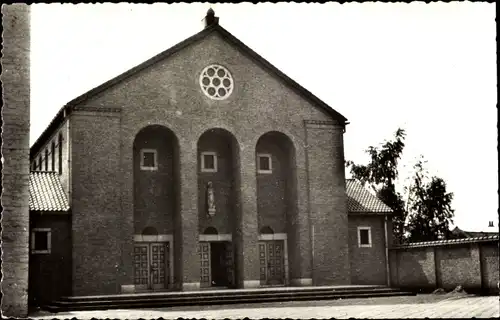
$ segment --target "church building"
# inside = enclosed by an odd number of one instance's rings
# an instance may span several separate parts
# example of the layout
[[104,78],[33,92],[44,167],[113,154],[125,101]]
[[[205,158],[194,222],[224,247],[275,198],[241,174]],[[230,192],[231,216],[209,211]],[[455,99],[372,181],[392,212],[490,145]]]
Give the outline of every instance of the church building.
[[280,71],[222,27],[210,9],[205,16],[205,29],[167,50],[67,103],[58,113],[30,150],[30,300],[42,301],[70,295],[75,296],[177,290],[191,290],[280,286],[308,286],[366,284],[389,285],[387,251],[390,240],[390,209],[356,181],[345,179],[343,136],[346,130],[347,119]]

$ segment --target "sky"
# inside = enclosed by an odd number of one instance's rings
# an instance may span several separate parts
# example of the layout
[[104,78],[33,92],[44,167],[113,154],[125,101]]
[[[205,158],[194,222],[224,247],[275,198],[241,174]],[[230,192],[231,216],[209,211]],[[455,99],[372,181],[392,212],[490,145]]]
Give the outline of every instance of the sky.
[[[138,4],[36,4],[31,7],[31,125],[30,142],[31,146],[65,103],[200,31],[207,9],[213,8],[223,27],[282,71],[350,120],[344,138],[346,160],[367,164],[368,157],[364,151],[371,145],[375,146],[392,137],[397,128],[405,128],[407,135],[405,149],[400,164],[400,188],[409,185],[413,164],[420,155],[424,156],[429,174],[443,178],[454,197],[452,205],[455,210],[454,224],[469,231],[498,231],[497,88],[495,4],[462,2],[442,3],[372,3],[339,4],[272,3],[212,4],[205,3],[144,5]],[[488,228],[488,221],[494,221],[495,230]]]

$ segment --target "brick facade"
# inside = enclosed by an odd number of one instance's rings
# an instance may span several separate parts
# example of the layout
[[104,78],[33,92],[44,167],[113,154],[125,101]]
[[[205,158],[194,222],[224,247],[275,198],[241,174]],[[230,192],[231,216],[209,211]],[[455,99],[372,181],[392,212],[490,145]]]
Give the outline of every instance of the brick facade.
[[[159,56],[110,82],[103,88],[99,87],[69,103],[64,109],[62,124],[52,130],[65,132],[68,176],[60,175],[70,198],[72,214],[72,295],[117,293],[134,289],[134,240],[147,227],[154,227],[160,236],[171,237],[173,284],[170,289],[192,290],[200,288],[200,257],[197,253],[201,236],[207,227],[214,227],[220,235],[229,235],[234,252],[234,266],[236,287],[252,287],[261,285],[262,252],[258,250],[262,227],[270,227],[283,242],[288,270],[286,281],[293,285],[342,285],[351,283],[351,270],[343,145],[343,137],[346,119],[331,109],[327,109],[273,69],[217,25],[212,33],[208,29],[175,47],[183,47],[165,57]],[[221,64],[231,73],[234,85],[230,96],[223,100],[213,100],[203,93],[200,87],[200,72],[210,64]],[[147,171],[139,169],[140,149],[157,149],[158,170]],[[218,172],[201,172],[200,156],[205,151],[217,152]],[[267,175],[257,173],[257,153],[271,154],[273,173]],[[215,216],[209,217],[207,213],[207,183],[213,184],[216,210]],[[39,142],[32,151],[35,158],[51,143]]]
[[[66,213],[56,212],[32,212],[30,218],[30,229],[39,228],[51,229],[51,248],[50,253],[33,253],[30,255],[29,270],[29,292],[30,304],[38,304],[56,299],[62,296],[67,296],[71,294],[71,265],[72,261],[71,252],[71,216]],[[30,235],[32,240],[33,235]]]
[[390,252],[391,284],[397,287],[432,291],[437,288],[442,288],[449,291],[460,284],[467,292],[483,292],[498,293],[499,275],[498,269],[499,263],[499,241],[498,236],[487,236],[473,238],[425,242],[393,247]]
[[29,243],[29,208],[28,204],[29,190],[29,136],[30,102],[30,11],[29,5],[19,4],[12,5],[2,5],[2,25],[3,29],[2,40],[2,72],[1,77],[3,93],[2,114],[2,194],[2,281],[1,285],[2,295],[1,310],[4,317],[23,317],[27,316]]
[[[356,284],[383,285],[387,284],[387,278],[384,225],[385,221],[384,216],[380,215],[369,216],[363,215],[349,215],[349,247],[351,274],[351,283]],[[371,247],[360,247],[358,243],[358,227],[369,227],[371,231]],[[389,233],[391,229],[387,229]]]
[[[237,220],[234,236],[237,253],[237,282],[243,286],[259,279],[257,240],[259,229],[257,186],[255,160],[256,144],[260,137],[271,131],[281,132],[293,142],[296,154],[297,176],[310,175],[309,182],[316,183],[319,199],[313,199],[311,206],[317,226],[317,283],[345,284],[349,282],[349,276],[342,137],[343,126],[335,127],[328,115],[295,93],[215,33],[166,60],[159,62],[80,105],[81,111],[72,113],[70,123],[74,144],[72,148],[72,179],[74,220],[73,255],[77,261],[91,254],[97,262],[107,261],[105,270],[95,273],[92,264],[74,262],[74,294],[89,294],[98,290],[88,283],[99,283],[101,293],[117,290],[116,274],[121,271],[124,285],[132,283],[132,252],[134,183],[133,143],[139,131],[150,125],[160,125],[172,131],[179,143],[179,199],[180,215],[177,219],[176,230],[182,230],[174,238],[177,287],[185,282],[196,287],[199,282],[199,260],[195,255],[199,234],[205,222],[199,219],[202,191],[198,187],[203,174],[198,175],[198,141],[207,130],[218,128],[226,130],[235,138],[239,163],[239,191],[235,216]],[[219,61],[230,70],[235,80],[235,87],[229,99],[219,101],[211,100],[200,91],[198,75],[205,66]],[[294,251],[301,266],[293,271],[299,277],[311,278],[309,236],[309,221],[306,207],[302,202],[307,201],[307,184],[297,182],[297,199],[299,210],[299,220]],[[327,130],[319,129],[308,148],[305,143],[304,118],[325,121]],[[339,229],[332,238],[322,239],[321,227],[325,225],[325,219],[330,219],[329,225]],[[102,112],[81,116],[89,106],[93,110],[100,108],[119,108],[121,112],[113,114]],[[306,152],[318,152],[311,157],[322,162],[321,166],[311,163],[306,167]],[[110,244],[98,249],[90,244],[101,242]],[[112,268],[117,263],[123,270]],[[121,221],[116,221],[116,216],[121,216]],[[331,248],[337,249],[332,256]],[[89,228],[91,224],[100,228]],[[116,232],[118,224],[122,229]],[[223,227],[221,233],[229,229]]]

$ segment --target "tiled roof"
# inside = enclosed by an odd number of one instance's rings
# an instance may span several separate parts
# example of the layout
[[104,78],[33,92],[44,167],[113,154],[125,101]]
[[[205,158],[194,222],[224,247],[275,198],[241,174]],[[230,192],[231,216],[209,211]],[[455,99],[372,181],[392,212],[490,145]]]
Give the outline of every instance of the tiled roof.
[[460,244],[466,243],[489,242],[499,241],[499,234],[494,236],[489,236],[469,238],[455,239],[442,240],[434,241],[420,242],[404,244],[395,246],[394,248],[404,248],[423,247],[427,247],[447,245]]
[[[57,173],[53,172],[48,172],[38,171],[30,173],[29,192],[30,190],[29,201],[29,206],[31,211],[69,211],[69,204],[66,195],[63,189]],[[348,212],[353,213],[390,213],[393,211],[379,199],[368,191],[359,181],[348,179],[346,181],[347,200]]]
[[460,228],[456,227],[452,230],[452,234],[454,234],[456,236],[466,238],[472,238],[490,236],[494,236],[499,234],[499,232],[487,232],[479,231],[481,232],[469,231],[461,230]]
[[346,179],[347,206],[349,213],[392,213],[392,209],[389,207],[378,198],[367,190],[360,181],[353,179]]
[[69,204],[65,193],[63,189],[57,173],[53,172],[46,172],[40,171],[38,172],[31,172],[29,182],[29,208],[33,211],[69,211]]

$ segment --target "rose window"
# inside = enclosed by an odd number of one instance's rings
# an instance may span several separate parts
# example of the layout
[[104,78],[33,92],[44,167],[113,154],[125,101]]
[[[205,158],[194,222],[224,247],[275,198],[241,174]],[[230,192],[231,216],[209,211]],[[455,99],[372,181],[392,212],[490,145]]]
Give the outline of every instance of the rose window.
[[204,93],[209,97],[216,100],[222,100],[227,98],[231,93],[233,89],[233,79],[231,75],[227,69],[219,65],[210,65],[203,70],[200,76],[200,85]]

